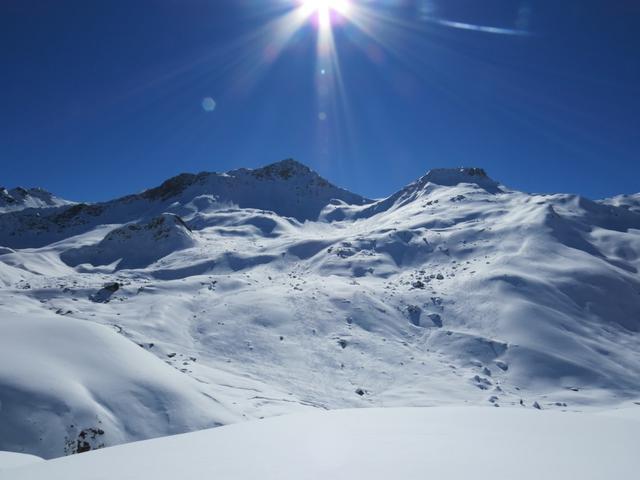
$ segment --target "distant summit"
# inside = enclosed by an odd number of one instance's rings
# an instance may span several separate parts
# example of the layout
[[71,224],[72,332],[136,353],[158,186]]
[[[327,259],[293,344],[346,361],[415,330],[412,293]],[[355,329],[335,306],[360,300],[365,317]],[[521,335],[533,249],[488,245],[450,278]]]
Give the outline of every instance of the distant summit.
[[357,214],[356,218],[368,217],[393,208],[399,208],[412,202],[427,194],[437,187],[455,187],[467,185],[491,194],[503,192],[499,183],[489,177],[484,169],[476,167],[460,167],[458,168],[438,168],[429,170],[426,174],[390,196],[371,205]]
[[475,167],[462,167],[458,168],[444,168],[430,169],[422,179],[425,182],[429,182],[441,185],[450,186],[456,185],[462,183],[468,183],[485,184],[487,183],[496,184],[487,174],[484,169]]
[[53,207],[72,204],[72,202],[59,198],[47,191],[39,188],[31,188],[27,189],[22,187],[17,187],[9,190],[4,187],[0,187],[0,213],[12,211],[16,211],[28,208],[42,208]]
[[206,222],[206,216],[222,210],[244,209],[268,212],[300,222],[313,221],[338,221],[350,218],[365,218],[387,210],[401,207],[429,194],[436,187],[458,187],[479,189],[492,194],[503,192],[500,184],[489,177],[483,169],[475,167],[445,168],[433,169],[419,179],[383,200],[375,201],[334,185],[307,166],[290,158],[258,168],[239,168],[222,173],[216,172],[183,173],[168,179],[158,186],[110,201],[90,204],[68,202],[40,189],[0,189],[0,245],[12,248],[30,248],[42,246],[66,237],[79,234],[101,225],[144,224],[166,213],[176,215],[188,221]]
[[288,159],[255,169],[241,168],[224,173],[204,172],[197,174],[181,174],[166,181],[160,186],[147,190],[136,196],[124,197],[129,202],[134,198],[156,201],[169,201],[183,205],[191,204],[195,200],[200,210],[207,207],[215,209],[222,205],[235,205],[241,208],[251,208],[272,211],[281,216],[291,217],[300,221],[317,220],[323,208],[333,200],[339,200],[347,204],[362,205],[371,202],[369,199],[335,186],[305,165],[293,159]]
[[[21,248],[41,246],[73,234],[79,234],[100,225],[113,224],[144,223],[165,213],[174,214],[186,219],[227,209],[252,209],[270,212],[302,222],[318,220],[324,208],[332,202],[353,206],[361,206],[369,204],[371,200],[334,185],[306,166],[292,159],[288,159],[255,169],[241,168],[222,173],[210,172],[184,173],[171,178],[154,188],[106,202],[91,204],[72,204],[39,190],[39,196],[23,194],[21,198],[30,198],[21,203],[22,207],[18,207],[18,196],[4,190],[7,204],[12,208],[0,209],[0,245]],[[40,208],[54,206],[59,207],[43,211],[16,211],[29,207]]]
[[310,175],[320,178],[318,175],[305,165],[293,159],[285,159],[285,160],[268,165],[264,167],[250,170],[251,173],[254,177],[264,179],[279,179],[288,180],[295,177],[306,176]]
[[442,186],[454,186],[464,184],[470,184],[475,185],[485,190],[490,193],[496,193],[500,192],[499,183],[488,176],[484,169],[476,167],[460,167],[458,168],[439,168],[430,170],[422,177],[412,184],[416,186],[421,187],[429,183]]

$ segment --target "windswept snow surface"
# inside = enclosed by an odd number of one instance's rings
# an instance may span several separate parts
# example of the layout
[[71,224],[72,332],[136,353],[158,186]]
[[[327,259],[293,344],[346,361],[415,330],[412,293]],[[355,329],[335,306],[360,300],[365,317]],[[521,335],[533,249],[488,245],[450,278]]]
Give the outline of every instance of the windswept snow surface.
[[574,195],[537,195],[510,190],[477,168],[434,170],[384,200],[373,202],[334,186],[301,164],[289,160],[255,170],[242,169],[222,174],[181,175],[143,193],[101,204],[23,210],[0,216],[0,449],[31,453],[47,458],[82,450],[263,417],[322,409],[383,406],[492,405],[532,409],[585,411],[640,401],[640,213],[633,206],[633,196],[596,202]]
[[578,479],[582,480],[635,479],[640,468],[637,445],[640,422],[592,414],[474,407],[438,407],[434,408],[401,408],[346,410],[286,416],[120,446],[37,464],[0,473],[0,480],[66,480],[70,478],[136,480],[146,478],[161,480],[217,478],[240,480],[358,479],[377,480],[399,479],[408,480],[431,478],[447,480],[541,479],[550,480]]

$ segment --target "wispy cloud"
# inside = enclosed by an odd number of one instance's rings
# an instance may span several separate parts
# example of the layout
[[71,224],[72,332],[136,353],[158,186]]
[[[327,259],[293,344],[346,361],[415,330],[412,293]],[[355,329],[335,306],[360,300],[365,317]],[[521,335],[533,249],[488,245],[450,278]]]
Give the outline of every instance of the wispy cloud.
[[493,34],[510,35],[525,36],[530,35],[530,32],[526,30],[515,29],[481,25],[438,19],[429,19],[431,21],[444,26],[459,29],[468,30]]

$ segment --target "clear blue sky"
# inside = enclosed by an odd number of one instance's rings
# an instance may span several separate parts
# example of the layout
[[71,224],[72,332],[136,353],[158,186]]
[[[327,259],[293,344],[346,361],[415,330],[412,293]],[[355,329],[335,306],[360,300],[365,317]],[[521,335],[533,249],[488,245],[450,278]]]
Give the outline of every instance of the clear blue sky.
[[[0,4],[0,186],[40,186],[73,200],[98,201],[150,187],[179,172],[223,171],[242,166],[255,167],[293,156],[335,183],[370,197],[386,196],[434,167],[467,165],[485,167],[491,176],[515,188],[531,191],[566,191],[597,197],[640,191],[640,3],[636,0],[599,1],[581,0],[354,0],[347,14],[332,13],[334,48],[319,56],[316,48],[321,29],[315,15],[302,23],[285,44],[279,43],[297,0],[3,0]],[[213,112],[202,108],[207,96],[215,100]],[[331,61],[338,59],[340,80]]]

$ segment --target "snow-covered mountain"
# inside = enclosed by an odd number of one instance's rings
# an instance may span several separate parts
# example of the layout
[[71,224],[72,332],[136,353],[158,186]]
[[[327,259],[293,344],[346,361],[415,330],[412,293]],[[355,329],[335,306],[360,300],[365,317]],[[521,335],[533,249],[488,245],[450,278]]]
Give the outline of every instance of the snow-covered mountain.
[[164,213],[172,213],[185,217],[212,212],[233,207],[259,209],[272,212],[281,216],[294,218],[298,221],[317,220],[323,208],[332,201],[353,205],[364,205],[372,201],[333,185],[305,166],[293,160],[289,159],[262,168],[233,170],[225,173],[182,174],[168,180],[161,185],[138,194],[131,195],[108,202],[89,204],[81,203],[48,210],[30,210],[26,212],[14,212],[0,217],[0,244],[9,247],[40,247],[75,234],[83,233],[99,225],[118,224],[148,220]]
[[630,195],[619,195],[603,201],[606,204],[624,208],[636,213],[640,213],[640,193]]
[[15,211],[31,208],[40,208],[53,207],[72,204],[73,202],[59,198],[49,192],[39,188],[33,188],[27,189],[18,187],[8,190],[4,187],[0,187],[0,213]]
[[243,420],[309,410],[372,406],[493,405],[538,409],[585,410],[640,401],[640,218],[635,195],[595,202],[576,195],[538,195],[511,190],[477,168],[436,169],[387,198],[375,202],[334,186],[304,166],[289,159],[260,169],[180,175],[151,190],[107,202],[0,213],[0,426],[0,450],[22,451],[46,457]]

